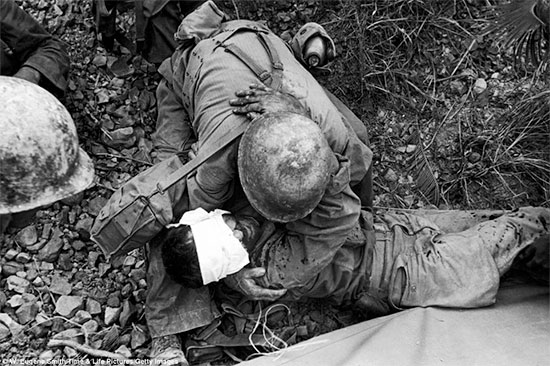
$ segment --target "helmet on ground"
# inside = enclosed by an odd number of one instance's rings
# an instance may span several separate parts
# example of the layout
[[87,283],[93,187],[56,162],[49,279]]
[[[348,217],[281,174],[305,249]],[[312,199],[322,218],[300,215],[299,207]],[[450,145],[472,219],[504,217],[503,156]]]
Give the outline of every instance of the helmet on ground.
[[84,151],[79,148],[76,128],[70,115],[64,106],[51,94],[35,84],[14,77],[0,76],[0,165],[0,214],[14,213],[28,210],[53,203],[59,200],[73,195],[89,187],[93,180],[94,172],[92,161]]
[[330,178],[331,168],[335,158],[322,132],[315,122],[299,114],[283,112],[263,114],[252,122],[241,138],[238,154],[238,169],[242,187],[253,208],[269,220],[280,222],[289,222],[305,217],[315,208],[322,198]]

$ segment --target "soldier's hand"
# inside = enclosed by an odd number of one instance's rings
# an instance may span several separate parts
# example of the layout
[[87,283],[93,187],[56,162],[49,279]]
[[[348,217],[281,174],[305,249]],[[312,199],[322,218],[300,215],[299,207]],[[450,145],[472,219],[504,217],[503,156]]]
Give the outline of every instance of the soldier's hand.
[[293,96],[287,93],[280,92],[261,84],[251,84],[248,89],[240,90],[235,93],[237,98],[229,100],[230,106],[239,107],[232,110],[237,114],[245,114],[249,119],[253,119],[264,113],[289,112],[297,113],[305,116],[309,118],[309,114],[304,106]]
[[254,280],[265,275],[265,269],[261,267],[250,268],[246,267],[237,272],[223,279],[224,283],[231,288],[241,293],[251,300],[261,300],[274,301],[282,296],[286,293],[287,289],[278,290],[265,288],[257,284],[258,283]]
[[191,149],[189,150],[188,155],[189,161],[193,160],[197,156],[198,152],[198,142],[196,142],[191,145]]

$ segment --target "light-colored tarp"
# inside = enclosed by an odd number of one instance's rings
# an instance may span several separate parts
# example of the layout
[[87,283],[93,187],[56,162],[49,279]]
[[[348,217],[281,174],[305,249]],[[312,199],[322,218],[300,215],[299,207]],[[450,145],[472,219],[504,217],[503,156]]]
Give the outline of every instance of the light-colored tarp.
[[504,284],[500,288],[496,305],[486,308],[463,310],[436,308],[416,308],[361,323],[316,337],[288,348],[279,355],[261,357],[239,364],[249,366],[268,365],[322,366],[326,365],[343,366],[410,366],[432,365],[497,366],[550,365],[550,316],[548,287],[523,284]]

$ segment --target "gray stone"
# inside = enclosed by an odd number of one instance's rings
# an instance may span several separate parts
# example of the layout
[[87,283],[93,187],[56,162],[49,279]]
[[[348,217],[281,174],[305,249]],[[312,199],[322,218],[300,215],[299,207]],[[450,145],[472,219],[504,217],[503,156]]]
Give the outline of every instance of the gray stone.
[[100,314],[102,310],[101,308],[101,304],[97,301],[93,299],[89,298],[86,301],[86,311],[90,313],[91,315],[95,315]]
[[[57,262],[58,268],[63,270],[64,271],[70,271],[73,269],[74,259],[73,255],[71,253],[67,252],[61,252],[58,258]],[[70,249],[69,245],[66,249]]]
[[111,267],[110,263],[99,263],[98,268],[99,276],[102,277],[109,271]]
[[48,222],[49,223],[45,223],[42,230],[41,237],[42,239],[47,240],[49,239],[51,231],[52,231],[53,224]]
[[17,255],[15,259],[16,261],[23,264],[28,263],[31,259],[31,258],[30,254],[23,252]]
[[30,285],[31,285],[29,281],[25,279],[12,275],[13,276],[9,276],[7,280],[8,290],[12,290],[18,293],[22,294],[28,292]]
[[111,325],[118,321],[122,309],[121,307],[115,308],[107,306],[105,309],[104,323],[107,326]]
[[0,324],[4,324],[3,325],[8,327],[12,335],[17,335],[23,331],[24,327],[11,318],[8,314],[2,313],[0,313]]
[[14,249],[10,249],[5,253],[4,258],[7,261],[9,261],[16,259],[14,258],[20,253],[16,250]]
[[27,246],[26,249],[27,251],[32,253],[36,253],[46,245],[47,241],[48,240],[42,239],[41,238],[38,242],[32,245]]
[[96,333],[99,328],[99,324],[94,320],[93,319],[84,323],[82,326],[87,330],[88,334],[91,334]]
[[80,353],[71,347],[66,346],[63,350],[63,354],[70,360],[73,360],[78,358],[79,354]]
[[31,282],[35,280],[38,276],[38,271],[34,268],[29,268],[27,271],[27,280],[31,281]]
[[107,198],[100,196],[98,196],[90,200],[88,207],[88,213],[93,216],[97,216],[100,211],[106,204],[108,200]]
[[482,78],[478,78],[475,82],[473,88],[474,93],[479,94],[483,93],[487,88],[487,84],[486,80]]
[[93,64],[98,67],[102,67],[107,65],[107,56],[99,54],[94,57],[92,61]]
[[44,282],[41,277],[36,277],[32,282],[33,285],[37,287],[41,287],[44,286]]
[[127,255],[123,263],[123,266],[133,267],[136,263],[137,260],[135,256],[129,255]]
[[20,230],[15,237],[15,240],[18,245],[25,248],[36,243],[38,239],[38,236],[37,231],[35,225],[30,225]]
[[1,342],[8,339],[10,337],[11,333],[9,328],[2,323],[0,323],[0,342]]
[[75,230],[79,233],[81,237],[83,237],[87,240],[90,236],[90,231],[94,221],[94,219],[90,217],[85,217],[83,218],[78,220],[75,226]]
[[2,274],[7,277],[13,275],[14,275],[18,272],[22,271],[24,268],[23,264],[17,262],[11,261],[3,264],[2,269]]
[[35,302],[30,302],[22,305],[17,309],[16,313],[19,323],[24,325],[34,320],[38,312],[39,308],[37,303]]
[[77,251],[79,251],[85,248],[86,246],[86,245],[83,241],[79,240],[75,240],[72,244],[72,248]]
[[0,291],[0,311],[3,308],[7,301],[7,295],[2,291]]
[[92,317],[90,313],[84,310],[78,310],[72,320],[73,321],[79,324],[83,324],[92,319]]
[[97,301],[101,304],[103,305],[105,304],[107,300],[108,294],[104,289],[98,287],[94,287],[89,290],[88,295],[91,298]]
[[144,268],[140,268],[138,269],[134,269],[130,271],[129,276],[130,277],[136,282],[138,282],[146,277],[146,272]]
[[76,215],[75,211],[70,210],[72,211],[69,212],[68,219],[70,224],[73,225],[75,224],[76,220]]
[[40,355],[38,357],[39,360],[44,362],[53,360],[54,358],[55,356],[56,358],[57,353],[52,350],[47,350],[40,353]]
[[53,263],[48,262],[44,261],[40,263],[40,270],[42,271],[46,271],[48,272],[53,270],[54,268],[54,267]]
[[128,298],[131,294],[134,289],[130,283],[128,283],[122,288],[121,292],[121,296],[124,298]]
[[25,303],[25,302],[22,295],[18,294],[13,296],[5,303],[8,305],[12,308],[16,308],[20,306]]
[[88,266],[91,268],[95,268],[100,255],[100,253],[96,251],[90,251],[88,255]]
[[55,312],[62,316],[70,318],[79,310],[83,309],[83,298],[79,296],[69,296],[63,295],[58,299],[56,303]]
[[113,294],[109,296],[107,300],[107,306],[114,308],[116,308],[120,307],[120,300],[118,295],[117,294]]
[[68,295],[71,293],[72,289],[72,285],[64,278],[60,276],[56,275],[52,278],[49,288],[52,293],[60,295]]
[[43,338],[47,336],[50,330],[50,327],[45,325],[46,324],[34,324],[33,322],[33,326],[29,328],[29,330],[35,338]]
[[147,331],[141,327],[140,326],[136,326],[132,328],[131,337],[131,348],[134,349],[138,348],[146,344],[149,339],[149,336]]
[[384,176],[384,179],[390,182],[394,182],[398,181],[399,178],[397,174],[394,170],[390,169],[388,169],[388,170]]
[[59,228],[55,228],[51,238],[38,252],[37,259],[43,261],[50,262],[54,262],[58,257],[63,247],[64,243],[62,237],[62,233]]
[[116,353],[122,355],[127,358],[131,358],[132,357],[132,353],[128,348],[127,346],[123,345],[122,345],[116,349],[115,352]]

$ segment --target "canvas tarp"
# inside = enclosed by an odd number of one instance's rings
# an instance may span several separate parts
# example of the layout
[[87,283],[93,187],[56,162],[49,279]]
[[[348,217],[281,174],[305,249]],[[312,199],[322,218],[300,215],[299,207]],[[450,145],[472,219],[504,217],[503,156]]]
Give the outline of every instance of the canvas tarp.
[[505,282],[500,288],[496,306],[471,310],[434,308],[414,308],[388,316],[374,319],[316,337],[288,348],[280,354],[261,357],[239,364],[249,366],[268,365],[322,366],[326,365],[343,366],[361,366],[365,365],[380,366],[463,365],[467,366],[550,365],[550,332],[549,287]]

